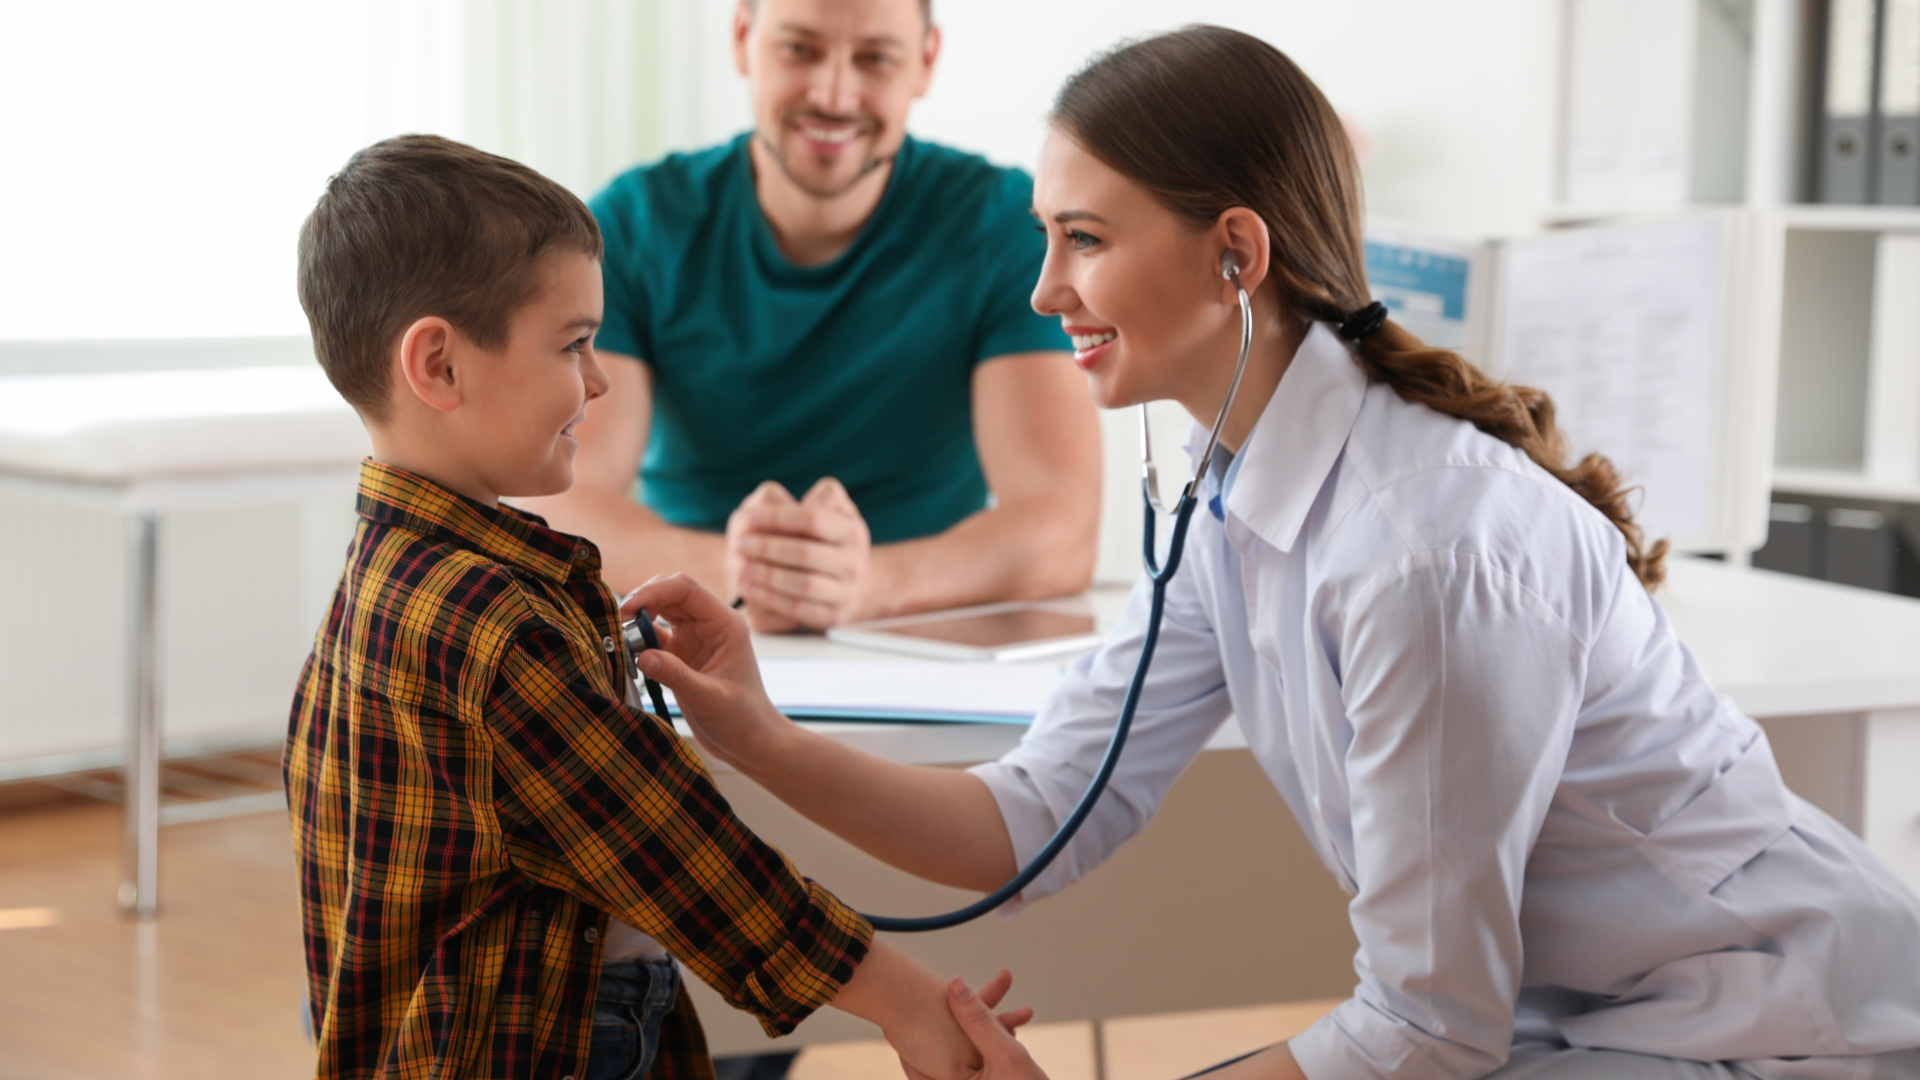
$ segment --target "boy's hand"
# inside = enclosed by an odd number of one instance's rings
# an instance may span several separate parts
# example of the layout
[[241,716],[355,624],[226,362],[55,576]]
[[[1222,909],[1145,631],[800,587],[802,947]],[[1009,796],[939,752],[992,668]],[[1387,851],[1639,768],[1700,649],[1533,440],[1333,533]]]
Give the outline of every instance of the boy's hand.
[[[976,994],[962,979],[956,978],[947,987],[947,1004],[954,1018],[985,1062],[976,1080],[1047,1080],[1046,1076],[1013,1035],[1014,1030],[1032,1018],[1032,1010],[1026,1007],[997,1015],[993,1011],[1010,985],[1011,977],[1004,969]],[[909,1080],[930,1080],[903,1058],[902,1063]]]
[[662,648],[643,652],[635,659],[642,673],[672,689],[681,712],[701,744],[723,760],[737,766],[757,741],[792,726],[766,696],[746,625],[741,616],[692,579],[676,574],[653,578],[621,601],[621,618],[632,618],[640,607],[671,624],[657,629]]
[[[947,1005],[946,989],[940,979],[883,939],[875,939],[854,974],[831,1003],[836,1009],[875,1023],[898,1055],[907,1074],[917,1080],[969,1080],[981,1070],[983,1059]],[[982,999],[995,1004],[1011,984],[1011,976],[1003,971],[985,987]],[[1005,1022],[1015,1027],[1031,1018],[1031,1010],[1023,1009],[1008,1013]]]

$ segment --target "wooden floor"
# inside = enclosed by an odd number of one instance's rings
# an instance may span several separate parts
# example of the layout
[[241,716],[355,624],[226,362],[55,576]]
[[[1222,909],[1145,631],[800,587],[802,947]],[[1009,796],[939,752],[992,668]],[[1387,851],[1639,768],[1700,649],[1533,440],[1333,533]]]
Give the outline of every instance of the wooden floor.
[[[114,898],[120,875],[122,817],[118,806],[60,792],[0,792],[0,1080],[271,1080],[311,1075],[313,1058],[300,1021],[304,995],[294,866],[285,816],[274,812],[168,827],[162,831],[160,919],[138,924],[121,916]],[[1329,1001],[1112,1021],[1102,1024],[1107,1080],[1168,1080],[1288,1037],[1332,1007]],[[1094,1026],[1036,1023],[1022,1037],[1054,1080],[1096,1080]],[[808,1049],[794,1066],[795,1080],[860,1080],[899,1077],[897,1062],[883,1045],[849,1043]]]

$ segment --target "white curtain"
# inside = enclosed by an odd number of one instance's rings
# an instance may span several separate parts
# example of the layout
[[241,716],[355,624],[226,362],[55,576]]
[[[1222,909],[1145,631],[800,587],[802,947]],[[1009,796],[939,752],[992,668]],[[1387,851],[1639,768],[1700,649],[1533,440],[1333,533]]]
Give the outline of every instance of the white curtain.
[[744,92],[733,81],[725,36],[730,0],[64,0],[0,9],[0,252],[0,375],[39,364],[40,342],[107,339],[170,340],[298,337],[307,329],[292,287],[297,229],[326,181],[354,150],[389,134],[436,132],[524,161],[587,197],[621,170],[673,148],[709,142],[744,117]]

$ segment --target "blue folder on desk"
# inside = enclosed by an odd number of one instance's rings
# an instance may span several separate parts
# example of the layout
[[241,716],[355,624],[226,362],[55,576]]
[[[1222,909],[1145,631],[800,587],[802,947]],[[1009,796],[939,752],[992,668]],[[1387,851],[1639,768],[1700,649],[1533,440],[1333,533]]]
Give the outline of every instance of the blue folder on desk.
[[[763,681],[774,704],[794,719],[896,722],[1029,724],[1066,671],[1063,663],[1005,663],[888,659],[808,659],[772,657],[760,659]],[[678,704],[670,704],[671,711],[678,715]]]

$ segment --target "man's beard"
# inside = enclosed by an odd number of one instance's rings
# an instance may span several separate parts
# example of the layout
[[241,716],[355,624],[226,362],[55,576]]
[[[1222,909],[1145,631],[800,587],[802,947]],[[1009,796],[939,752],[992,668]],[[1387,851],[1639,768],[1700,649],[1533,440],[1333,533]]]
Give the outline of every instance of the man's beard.
[[761,131],[759,138],[768,155],[791,183],[810,196],[824,200],[836,198],[844,194],[871,173],[889,164],[892,160],[892,156],[869,158],[845,183],[832,188],[816,186],[797,174],[776,142]]

